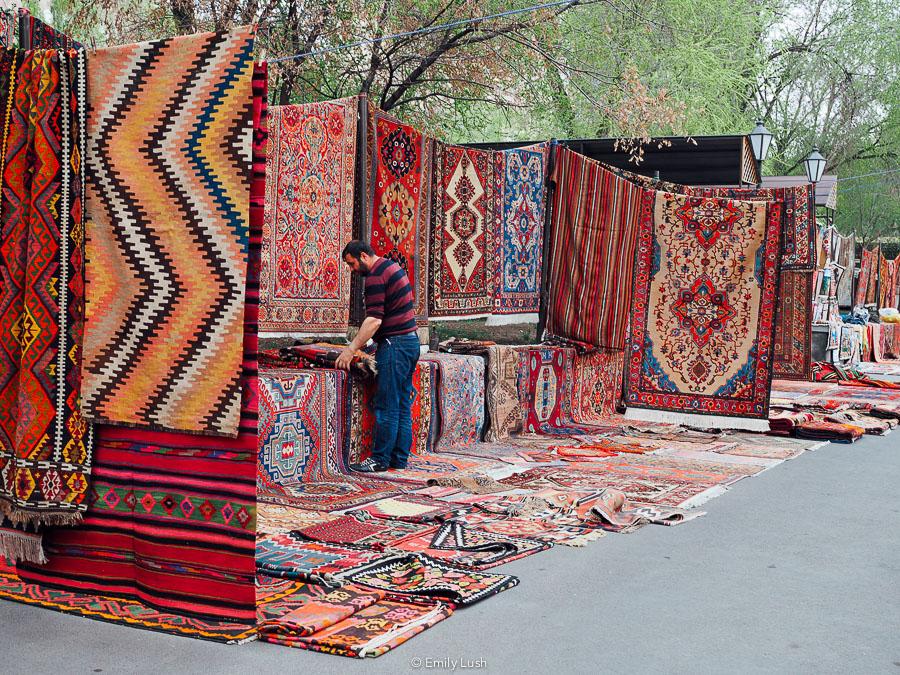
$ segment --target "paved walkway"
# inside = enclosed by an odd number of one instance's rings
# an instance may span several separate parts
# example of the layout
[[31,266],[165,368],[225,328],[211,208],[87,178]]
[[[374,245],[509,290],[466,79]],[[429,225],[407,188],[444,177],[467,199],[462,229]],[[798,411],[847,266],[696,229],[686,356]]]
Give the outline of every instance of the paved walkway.
[[293,673],[448,671],[452,668],[426,669],[419,664],[455,660],[482,672],[529,672],[580,673],[833,672],[900,673],[900,430],[882,438],[868,436],[852,446],[830,444],[737,484],[727,494],[705,505],[709,515],[676,528],[649,526],[631,535],[611,535],[583,549],[561,547],[497,568],[521,576],[521,585],[453,616],[385,656],[363,662],[259,643],[227,646],[130,629],[1,601],[3,672],[64,672]]

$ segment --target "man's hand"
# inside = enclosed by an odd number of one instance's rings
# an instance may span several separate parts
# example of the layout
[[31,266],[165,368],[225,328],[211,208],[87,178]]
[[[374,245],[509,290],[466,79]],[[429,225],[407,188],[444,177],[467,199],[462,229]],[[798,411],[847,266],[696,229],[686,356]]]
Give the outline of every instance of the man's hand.
[[354,350],[349,347],[345,347],[341,352],[336,360],[335,364],[336,368],[347,371],[349,371],[354,354]]

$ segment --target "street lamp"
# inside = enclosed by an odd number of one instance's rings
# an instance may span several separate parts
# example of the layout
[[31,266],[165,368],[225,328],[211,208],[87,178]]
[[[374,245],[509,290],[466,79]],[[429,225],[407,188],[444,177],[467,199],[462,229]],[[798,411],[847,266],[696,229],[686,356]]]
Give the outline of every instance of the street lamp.
[[754,157],[756,161],[758,176],[761,185],[762,177],[762,162],[767,158],[772,141],[773,135],[763,124],[762,120],[757,120],[755,129],[750,132],[749,136]]
[[811,153],[804,161],[807,179],[811,183],[817,183],[821,178],[824,172],[827,160],[820,153],[818,147],[814,146]]

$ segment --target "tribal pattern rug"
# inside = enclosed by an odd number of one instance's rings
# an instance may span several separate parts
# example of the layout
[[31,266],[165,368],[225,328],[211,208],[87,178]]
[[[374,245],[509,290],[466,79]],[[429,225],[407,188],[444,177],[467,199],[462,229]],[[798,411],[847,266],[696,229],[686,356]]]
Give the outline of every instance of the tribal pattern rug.
[[257,534],[279,534],[302,529],[302,528],[336,519],[340,516],[324,512],[300,508],[285,504],[270,503],[263,497],[258,497],[257,510]]
[[630,503],[625,494],[618,490],[604,489],[592,503],[586,515],[588,519],[598,521],[603,530],[626,533],[634,531],[647,524],[655,524],[671,526],[680,524],[705,514],[701,511],[654,505],[642,505]]
[[431,243],[431,264],[429,280],[430,316],[451,318],[489,315],[493,307],[496,282],[498,201],[499,191],[494,171],[493,152],[466,148],[435,142],[433,204]]
[[[43,558],[37,527],[43,524],[69,524],[79,522],[86,507],[92,452],[92,432],[81,415],[81,376],[85,302],[84,281],[83,155],[85,147],[85,55],[52,50],[21,52],[6,49],[0,55],[0,97],[6,103],[0,164],[2,176],[2,247],[0,257],[0,419],[0,556],[39,561]],[[17,526],[31,530],[18,534]]]
[[298,637],[291,632],[284,632],[280,626],[274,628],[270,625],[260,637],[266,642],[330,654],[356,658],[377,657],[402,644],[423,631],[450,616],[453,611],[452,605],[420,599],[399,600],[385,598],[361,609],[344,619],[311,635]]
[[426,321],[428,307],[427,296],[429,249],[429,200],[431,160],[433,140],[418,130],[377,109],[372,109],[369,120],[373,130],[370,152],[371,218],[371,243],[377,254],[394,260],[407,272],[414,294],[414,312],[418,322]]
[[0,557],[0,598],[76,616],[143,629],[181,636],[232,644],[250,641],[256,637],[256,628],[245,622],[229,622],[191,617],[159,610],[134,600],[106,595],[93,595],[58,589],[39,584],[25,582],[16,576],[13,569],[5,566]]
[[258,628],[260,639],[265,641],[268,636],[292,639],[310,636],[351,616],[358,611],[384,599],[385,593],[372,589],[365,589],[348,584],[336,589],[330,586],[269,576],[260,572],[257,577]]
[[[430,454],[434,447],[434,440],[439,430],[438,405],[436,400],[437,390],[438,365],[433,361],[419,360],[413,374],[413,390],[412,421],[413,443],[410,449],[410,456],[422,456]],[[348,460],[352,464],[369,458],[374,441],[375,425],[374,399],[375,393],[375,382],[371,379],[364,379],[353,377],[350,382],[350,422],[347,430]]]
[[[340,585],[342,577],[350,571],[374,563],[380,563],[387,558],[384,552],[342,544],[311,541],[296,533],[265,535],[256,541],[256,568],[267,575],[281,578],[324,583],[333,586]],[[397,559],[396,554],[389,559]]]
[[344,456],[344,418],[346,411],[346,373],[338,370],[310,369],[265,371],[260,375],[260,395],[258,467],[259,480],[262,487],[281,486],[332,480],[348,472]]
[[524,429],[526,433],[564,434],[581,432],[585,429],[573,423],[571,409],[573,397],[573,364],[576,350],[570,348],[550,347],[531,347],[524,349],[525,363],[519,378],[519,397],[525,409]]
[[258,275],[265,181],[267,71],[264,65],[255,67],[252,82],[253,156],[249,206],[249,257],[244,297],[239,435],[234,439],[192,434],[141,430],[122,427],[98,426],[94,478],[84,522],[79,528],[51,530],[46,534],[50,564],[44,567],[20,566],[20,573],[39,583],[69,589],[135,599],[160,611],[177,612],[188,625],[197,617],[248,624],[255,620],[253,584],[256,507],[256,468],[258,401],[257,361]]
[[498,240],[499,266],[493,312],[498,315],[538,313],[540,298],[544,219],[546,205],[547,173],[549,154],[549,144],[544,143],[525,147],[506,150],[495,153],[495,164],[498,177],[500,210]]
[[598,422],[606,420],[615,413],[617,404],[621,399],[624,363],[624,352],[620,350],[611,350],[600,348],[596,352],[582,355],[576,353],[573,362],[574,381],[572,399],[572,417],[575,422],[584,423]]
[[329,522],[313,525],[296,532],[304,538],[324,543],[353,545],[379,550],[390,547],[396,542],[413,536],[430,535],[439,527],[433,523],[421,523],[388,518],[377,518],[364,511],[353,511]]
[[487,380],[485,395],[485,402],[487,415],[485,440],[491,442],[499,441],[522,431],[524,424],[525,410],[519,398],[518,381],[525,362],[524,354],[520,348],[508,346],[496,345],[487,348],[486,357]]
[[813,273],[800,271],[782,271],[775,321],[773,361],[773,376],[788,379],[809,380],[811,376],[812,304]]
[[648,191],[643,199],[628,360],[626,364],[626,417],[680,423],[689,421],[699,426],[767,430],[781,218],[779,207],[762,203],[691,197]]
[[392,543],[391,549],[425,555],[430,558],[467,569],[484,570],[549,549],[551,545],[546,542],[525,538],[520,535],[501,534],[490,532],[468,525],[460,519],[452,519],[429,531],[415,534]]
[[435,598],[447,601],[459,606],[467,606],[518,585],[518,577],[494,573],[470,571],[420,555],[408,555],[404,557],[377,562],[353,571],[347,579],[355,584],[380,590],[392,595]]
[[135,600],[158,610],[203,619],[251,624],[255,621],[254,566],[256,479],[251,453],[209,449],[192,449],[137,442],[140,431],[127,430],[132,440],[111,440],[100,426],[89,506],[81,526],[48,530],[43,538],[49,562],[42,566],[19,563],[19,572],[24,581],[81,593],[94,593]]
[[274,106],[270,111],[265,225],[263,235],[260,321],[261,329],[269,331],[346,332],[349,318],[350,271],[341,258],[342,247],[353,237],[353,222],[358,98],[352,97],[332,101],[299,105]]
[[386,480],[375,478],[366,478],[359,474],[352,476],[342,476],[336,480],[263,487],[258,484],[258,498],[269,503],[281,504],[299,508],[322,511],[342,511],[379,499],[399,494],[403,491],[398,485]]
[[553,179],[556,184],[550,227],[551,257],[549,261],[549,300],[547,310],[547,332],[554,336],[573,339],[591,345],[617,349],[624,349],[629,308],[631,304],[634,257],[643,189],[603,168],[601,164],[563,147],[558,147]]
[[428,353],[421,358],[420,362],[436,362],[438,366],[438,395],[440,422],[440,432],[435,441],[434,448],[435,452],[444,452],[455,448],[469,446],[479,441],[484,424],[485,380],[484,374],[485,364],[481,357],[439,353]]
[[207,33],[92,51],[88,87],[92,97],[88,122],[87,251],[89,263],[84,358],[84,413],[91,420],[167,430],[233,436],[238,434],[241,394],[242,335],[248,249],[248,202],[251,165],[253,34],[248,28],[229,33]]

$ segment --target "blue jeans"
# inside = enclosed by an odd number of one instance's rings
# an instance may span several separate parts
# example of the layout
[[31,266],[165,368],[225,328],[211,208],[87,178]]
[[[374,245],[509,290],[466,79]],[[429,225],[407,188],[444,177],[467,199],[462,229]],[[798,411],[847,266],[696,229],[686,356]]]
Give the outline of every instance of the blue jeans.
[[412,381],[413,373],[420,355],[420,344],[417,335],[413,333],[381,339],[377,348],[376,359],[378,371],[374,404],[376,427],[371,459],[385,466],[405,467],[413,441],[411,411],[414,391]]

